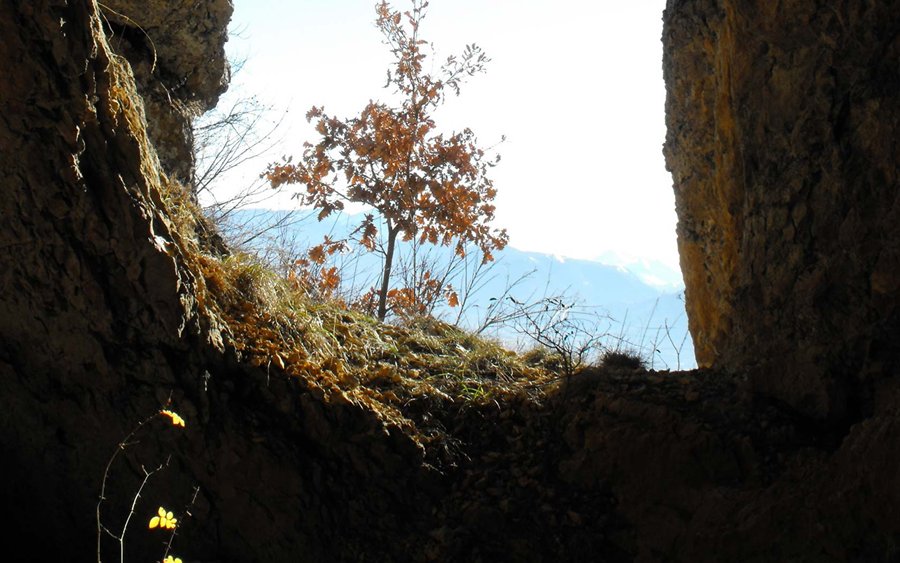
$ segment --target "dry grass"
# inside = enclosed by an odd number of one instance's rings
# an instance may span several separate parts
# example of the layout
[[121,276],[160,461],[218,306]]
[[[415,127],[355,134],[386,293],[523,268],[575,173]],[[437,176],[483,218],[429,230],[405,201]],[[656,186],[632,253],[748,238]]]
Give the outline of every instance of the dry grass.
[[221,328],[226,345],[234,348],[245,362],[302,380],[327,400],[333,396],[363,404],[379,415],[417,433],[424,409],[456,413],[461,408],[500,406],[506,399],[540,393],[540,384],[552,378],[543,367],[527,364],[517,355],[488,340],[484,340],[432,319],[417,319],[402,326],[385,324],[336,302],[315,302],[288,280],[277,275],[252,256],[243,254],[220,257],[208,254],[198,234],[209,226],[188,190],[162,173],[146,132],[146,122],[129,69],[123,64],[106,94],[112,99],[113,121],[125,121],[136,136],[147,183],[148,206],[159,213],[177,250],[176,261],[187,270],[182,280],[204,325]]
[[205,253],[197,237],[197,225],[202,219],[199,209],[180,185],[170,184],[160,194],[161,203],[183,250],[184,263],[194,274],[196,296],[200,314],[211,324],[225,326],[225,340],[250,364],[267,369],[273,376],[282,373],[303,381],[325,399],[349,400],[368,407],[383,419],[404,427],[423,441],[422,413],[447,413],[473,408],[499,408],[508,401],[541,395],[543,386],[555,377],[547,364],[531,362],[493,342],[430,318],[415,319],[402,324],[384,324],[337,301],[325,302],[312,300],[300,287],[274,272],[253,255],[237,253],[222,258]]
[[274,273],[251,255],[239,254],[220,259],[200,254],[198,260],[208,292],[207,302],[230,329],[233,346],[252,364],[300,378],[309,385],[319,388],[326,399],[337,395],[370,407],[383,418],[419,432],[414,413],[421,413],[424,405],[431,409],[458,410],[463,406],[501,405],[507,398],[540,394],[541,384],[552,379],[551,374],[541,366],[529,365],[518,355],[489,340],[483,339],[431,318],[421,318],[399,325],[380,323],[372,317],[349,309],[340,302],[316,302],[309,299],[300,288]]

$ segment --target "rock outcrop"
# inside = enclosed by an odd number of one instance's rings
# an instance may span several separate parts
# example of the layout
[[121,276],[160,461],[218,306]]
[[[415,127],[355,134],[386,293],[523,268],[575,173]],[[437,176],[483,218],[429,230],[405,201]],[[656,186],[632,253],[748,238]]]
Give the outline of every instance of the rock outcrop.
[[668,90],[666,158],[673,175],[679,221],[678,235],[690,325],[699,365],[750,372],[751,388],[785,402],[813,417],[847,422],[873,412],[885,387],[894,387],[900,354],[900,222],[900,104],[896,103],[900,79],[900,10],[895,2],[820,1],[767,2],[744,0],[669,0],[665,18],[665,76]]
[[155,147],[164,169],[170,176],[189,186],[192,180],[194,159],[191,120],[214,106],[228,85],[229,67],[224,55],[224,44],[227,39],[226,27],[233,10],[231,0],[195,2],[172,2],[157,0],[107,0],[100,4],[102,20],[106,26],[111,47],[128,61],[144,104],[149,136]]

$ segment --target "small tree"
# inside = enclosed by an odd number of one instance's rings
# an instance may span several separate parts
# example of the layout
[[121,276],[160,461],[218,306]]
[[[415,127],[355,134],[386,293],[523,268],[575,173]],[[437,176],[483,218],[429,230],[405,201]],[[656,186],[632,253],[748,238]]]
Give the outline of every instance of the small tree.
[[[458,94],[462,80],[483,71],[488,60],[479,47],[469,44],[461,57],[449,57],[436,76],[424,71],[423,64],[426,58],[418,31],[429,2],[413,0],[412,10],[401,14],[384,1],[376,6],[376,23],[395,59],[387,75],[387,87],[392,87],[401,101],[396,108],[372,100],[358,117],[342,120],[327,115],[322,108],[313,107],[306,116],[322,137],[316,145],[307,143],[300,161],[271,165],[265,175],[274,187],[297,183],[305,186],[305,192],[297,195],[302,204],[318,208],[320,220],[343,208],[345,202],[357,202],[372,207],[381,217],[377,226],[374,214],[368,214],[355,232],[360,243],[371,252],[380,248],[384,258],[378,297],[377,317],[382,321],[385,317],[397,236],[445,246],[456,240],[456,253],[464,256],[466,243],[473,243],[483,250],[485,262],[492,260],[491,251],[504,248],[508,239],[505,231],[490,228],[495,208],[491,202],[497,193],[486,173],[498,160],[486,158],[470,128],[447,136],[436,133],[432,113],[445,101],[448,90]],[[379,227],[383,225],[384,246],[378,246]]]

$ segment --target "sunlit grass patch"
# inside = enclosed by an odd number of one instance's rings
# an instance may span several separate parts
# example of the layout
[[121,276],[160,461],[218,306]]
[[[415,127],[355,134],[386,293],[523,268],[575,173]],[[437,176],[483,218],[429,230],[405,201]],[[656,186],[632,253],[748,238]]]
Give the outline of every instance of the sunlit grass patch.
[[339,393],[349,400],[367,405],[384,417],[407,426],[413,425],[408,415],[425,401],[433,405],[444,404],[497,402],[510,395],[539,392],[540,383],[552,377],[543,366],[529,365],[517,354],[492,341],[429,317],[422,317],[395,324],[382,323],[370,316],[349,308],[341,301],[315,300],[288,279],[277,275],[252,256],[239,254],[222,259],[203,255],[200,261],[211,305],[228,325],[234,348],[251,364],[299,378],[325,391],[325,397]]

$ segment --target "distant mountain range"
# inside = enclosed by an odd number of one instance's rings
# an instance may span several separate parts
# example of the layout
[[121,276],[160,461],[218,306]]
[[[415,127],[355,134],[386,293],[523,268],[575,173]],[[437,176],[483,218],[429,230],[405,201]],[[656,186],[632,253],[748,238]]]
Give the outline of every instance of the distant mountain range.
[[621,266],[637,276],[646,284],[668,291],[680,291],[684,289],[683,277],[679,268],[674,268],[658,260],[650,260],[638,257],[625,255],[614,252],[605,252],[594,257],[593,261],[611,265]]
[[[480,288],[471,299],[467,315],[459,323],[467,328],[475,328],[490,305],[506,295],[520,302],[530,302],[549,296],[564,295],[566,304],[578,303],[576,309],[603,317],[600,328],[608,334],[603,341],[608,348],[622,347],[639,352],[654,369],[688,369],[696,367],[692,343],[687,328],[681,273],[659,262],[630,259],[608,253],[600,256],[600,261],[567,258],[508,247],[497,253],[490,274],[484,277]],[[253,209],[236,212],[230,220],[233,229],[254,232],[279,222],[287,224],[253,240],[249,246],[263,248],[266,239],[292,240],[300,248],[319,243],[326,234],[336,239],[346,236],[361,221],[362,215],[348,215],[319,222],[312,216],[295,215],[291,221],[285,221],[288,211]],[[527,339],[509,327],[495,327],[484,334],[500,339],[511,346],[528,347]],[[359,271],[377,273],[380,269],[380,258],[372,253],[359,258],[353,266]],[[437,247],[432,249],[432,257],[445,261],[453,256],[453,248]],[[436,310],[436,315],[451,320],[456,318],[457,310]],[[453,285],[460,288],[462,279],[454,279]],[[507,294],[503,292],[512,283],[517,284]],[[618,262],[617,266],[602,261]]]

